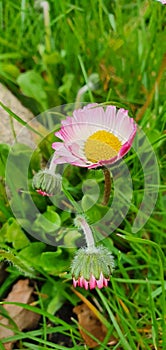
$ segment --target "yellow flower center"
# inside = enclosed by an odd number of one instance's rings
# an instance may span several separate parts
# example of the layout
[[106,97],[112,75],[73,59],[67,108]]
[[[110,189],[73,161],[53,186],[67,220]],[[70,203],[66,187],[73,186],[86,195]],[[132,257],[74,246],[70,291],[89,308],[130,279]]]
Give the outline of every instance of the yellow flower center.
[[121,147],[121,141],[116,136],[109,132],[104,130],[100,130],[89,136],[89,137],[86,142],[85,145],[84,151],[87,159],[92,162],[96,162],[100,160],[107,160],[117,155]]

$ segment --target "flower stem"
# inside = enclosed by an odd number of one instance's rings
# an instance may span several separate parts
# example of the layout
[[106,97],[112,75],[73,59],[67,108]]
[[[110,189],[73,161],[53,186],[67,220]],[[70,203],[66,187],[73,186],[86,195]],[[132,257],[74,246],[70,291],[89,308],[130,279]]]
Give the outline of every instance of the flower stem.
[[103,201],[102,204],[106,206],[106,204],[107,206],[109,201],[111,190],[111,182],[110,171],[105,167],[102,168],[105,180],[104,193]]
[[80,215],[82,212],[82,210],[80,206],[74,199],[70,193],[65,187],[62,181],[62,189],[65,195],[70,202],[74,208],[76,212],[78,212]]
[[54,156],[53,156],[50,162],[49,169],[49,171],[53,174],[55,174],[55,171],[57,166],[54,162]]
[[84,232],[87,245],[88,248],[92,248],[95,247],[95,244],[92,231],[90,227],[83,216],[77,216],[75,220],[75,223],[82,228],[83,232]]

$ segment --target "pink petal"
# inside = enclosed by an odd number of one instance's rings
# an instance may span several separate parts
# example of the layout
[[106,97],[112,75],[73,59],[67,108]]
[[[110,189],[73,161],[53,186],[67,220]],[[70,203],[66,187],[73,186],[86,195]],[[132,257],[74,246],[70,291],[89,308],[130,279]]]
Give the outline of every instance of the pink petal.
[[78,286],[83,287],[84,285],[83,286],[84,282],[84,279],[82,275],[80,278],[79,276],[78,282]]
[[105,115],[105,119],[106,119],[105,121],[106,125],[110,126],[109,127],[109,131],[113,132],[112,131],[114,130],[116,122],[116,107],[114,106],[109,106],[106,108]]
[[63,151],[62,154],[59,150],[59,153],[57,150],[56,155],[56,157],[54,157],[54,164],[70,163],[73,163],[78,161],[78,159],[71,154],[70,155],[68,151],[66,151],[66,154],[63,154]]
[[[87,165],[88,169],[93,169],[97,167],[101,166],[105,164],[103,160],[103,163],[100,161],[101,162],[93,163]],[[109,162],[109,164],[110,164],[110,163]]]
[[130,149],[131,148],[131,144],[129,144],[128,140],[121,148],[119,152],[119,158],[123,157]]
[[100,289],[104,286],[103,282],[104,278],[103,279],[103,275],[101,272],[100,277],[100,279],[96,281],[97,283],[97,287]]
[[61,142],[55,142],[52,144],[52,148],[56,150],[58,150],[62,148],[63,146],[64,148],[64,144]]
[[88,281],[85,280],[83,276],[81,276],[78,280],[78,286],[81,287],[85,288],[87,291],[88,287]]
[[[64,138],[61,133],[61,130],[59,130],[59,131],[55,133],[55,137],[56,136],[63,141],[64,141]],[[56,142],[55,141],[55,143],[56,143]]]
[[73,133],[72,124],[69,125],[65,126],[62,126],[60,130],[61,131],[56,132],[55,135],[59,138],[66,142],[67,141],[68,143],[68,141],[72,142],[70,141],[74,138],[75,134]]
[[[88,167],[88,164],[87,164],[79,159],[78,160],[71,163],[73,165],[83,167]],[[68,163],[68,162],[67,161],[67,163]]]
[[40,189],[37,189],[36,192],[43,196],[47,196],[50,197],[54,195],[49,193],[48,193]]
[[73,113],[74,120],[78,123],[82,122],[84,123],[88,121],[88,123],[97,124],[95,123],[100,122],[101,126],[102,124],[102,118],[104,114],[104,111],[102,107],[98,107],[98,104],[94,103],[95,104],[89,104],[81,109],[75,110]]
[[86,125],[87,133],[88,131],[87,138],[91,134],[98,130],[103,129],[103,125],[104,125],[104,129],[108,130],[108,126],[106,122],[105,121],[105,112],[103,108],[101,107],[97,107],[96,108],[97,104],[92,104],[87,106],[82,109],[75,110],[73,113],[74,121],[75,119],[76,124],[81,124],[81,128],[83,129]]
[[134,120],[128,116],[128,111],[123,109],[119,109],[117,113],[116,119],[116,123],[114,126],[114,128],[113,133],[119,137],[122,141],[126,142],[130,136],[133,132],[133,130],[135,126]]
[[70,150],[68,148],[67,150],[67,145],[64,143],[56,142],[52,144],[52,149],[53,147],[56,151],[54,155],[54,163],[56,164],[71,163],[75,165],[81,166],[85,166],[85,162],[84,162],[80,159],[72,154]]
[[91,289],[95,288],[97,284],[96,281],[95,277],[92,275],[91,275],[89,283],[90,289]]
[[84,279],[83,287],[87,290],[88,290],[88,282]]
[[73,123],[73,117],[67,116],[66,119],[61,121],[61,123],[63,126],[68,125]]
[[74,277],[73,279],[73,286],[76,287],[77,287],[78,281],[77,279],[76,281]]
[[84,143],[80,142],[74,142],[68,146],[69,151],[76,157],[77,157],[81,159],[82,159],[86,164],[87,160],[85,156],[83,151]]
[[87,120],[87,122],[81,123],[75,122],[69,125],[62,126],[60,131],[55,133],[56,136],[61,139],[65,142],[69,142],[71,143],[77,141],[84,141],[92,134],[97,130],[98,130],[98,127],[95,125],[90,125]]
[[104,278],[103,282],[103,286],[107,287],[108,285],[108,283],[109,279]]
[[[52,148],[56,150],[55,154],[54,155],[54,163],[57,164],[70,163],[74,165],[84,167],[88,167],[89,161],[87,164],[87,160],[82,158],[82,156],[80,159],[79,151],[79,147],[76,143],[72,144],[74,145],[60,142],[56,142],[52,144]],[[76,152],[77,150],[77,154]]]
[[120,158],[124,156],[130,149],[132,145],[137,129],[136,125],[134,123],[134,126],[133,131],[128,140],[125,144],[123,144],[119,152],[119,156]]

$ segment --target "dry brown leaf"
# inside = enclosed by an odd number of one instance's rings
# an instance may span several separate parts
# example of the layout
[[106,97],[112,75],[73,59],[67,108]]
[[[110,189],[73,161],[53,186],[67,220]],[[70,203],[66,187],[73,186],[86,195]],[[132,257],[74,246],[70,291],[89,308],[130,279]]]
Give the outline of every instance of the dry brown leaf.
[[[37,314],[27,310],[19,306],[18,306],[11,304],[4,304],[3,308],[5,309],[10,317],[15,323],[20,331],[26,329],[32,329],[36,327],[38,323],[40,317],[41,316]],[[33,287],[29,287],[29,281],[30,280],[27,279],[23,280],[19,280],[13,287],[11,291],[7,297],[4,301],[9,302],[18,302],[22,303],[27,304],[31,303],[33,300]],[[11,328],[6,328],[1,325],[0,326],[0,339],[6,338],[14,335],[14,331],[12,330],[12,326],[7,318],[1,315],[0,316],[0,323]],[[13,342],[9,342],[5,344],[4,345],[5,349],[7,350],[11,350],[13,347]]]
[[103,341],[107,333],[107,329],[95,315],[88,307],[85,303],[81,304],[81,305],[74,307],[73,312],[77,314],[78,320],[80,325],[79,330],[87,346],[93,348],[99,345],[96,341],[95,341],[87,334],[85,332],[82,328],[82,327],[85,329],[101,342]]

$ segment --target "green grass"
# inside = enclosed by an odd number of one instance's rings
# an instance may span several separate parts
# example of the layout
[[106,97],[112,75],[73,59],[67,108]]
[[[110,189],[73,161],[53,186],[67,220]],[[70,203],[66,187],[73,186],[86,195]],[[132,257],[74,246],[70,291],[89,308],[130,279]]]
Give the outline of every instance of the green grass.
[[[166,292],[165,271],[165,253],[166,249],[165,232],[166,221],[165,200],[165,131],[166,109],[165,95],[166,87],[165,80],[166,76],[164,56],[166,52],[165,35],[165,23],[166,7],[154,0],[118,1],[97,0],[93,1],[59,1],[49,0],[50,10],[50,22],[44,24],[43,11],[39,1],[34,2],[29,0],[7,1],[0,0],[0,81],[5,85],[36,115],[55,106],[78,102],[78,93],[80,88],[87,84],[91,75],[96,73],[98,82],[81,97],[81,101],[103,103],[112,101],[118,105],[127,107],[149,140],[157,162],[152,168],[148,156],[143,159],[147,177],[147,184],[150,178],[147,169],[156,183],[150,187],[152,198],[147,194],[145,208],[156,196],[157,201],[148,221],[144,220],[143,209],[139,222],[140,228],[135,234],[132,230],[144,193],[144,173],[139,160],[140,148],[137,153],[133,150],[124,158],[131,177],[133,189],[132,198],[127,215],[118,228],[102,241],[112,252],[115,257],[116,267],[108,287],[102,290],[90,291],[79,290],[89,300],[97,299],[108,327],[108,337],[98,345],[98,350],[117,349],[166,350],[166,330],[165,319],[166,315],[165,296]],[[37,297],[36,307],[28,306],[23,307],[36,311],[42,316],[37,330],[21,332],[16,329],[15,335],[7,341],[17,340],[17,348],[38,350],[45,349],[67,349],[67,347],[49,340],[48,334],[57,333],[70,336],[73,350],[87,349],[78,331],[77,321],[72,320],[70,325],[58,315],[59,309],[67,303],[73,308],[81,301],[71,290],[71,278],[69,269],[75,249],[55,247],[52,227],[46,227],[42,215],[48,215],[55,220],[54,212],[57,211],[56,222],[60,219],[58,242],[64,239],[66,246],[71,240],[75,241],[78,232],[73,234],[73,216],[70,212],[64,212],[44,198],[39,197],[31,188],[32,174],[40,169],[41,160],[47,161],[52,153],[51,144],[55,137],[51,135],[38,144],[38,150],[34,152],[24,145],[17,145],[11,159],[13,165],[5,163],[10,149],[7,145],[0,145],[0,172],[1,179],[0,188],[0,238],[1,258],[13,262],[14,266],[5,265],[9,275],[0,287],[0,295],[1,301],[7,295],[14,282],[25,274],[36,281],[41,297]],[[100,172],[69,167],[64,174],[67,197],[73,196],[76,202],[82,199],[82,182],[93,178],[103,192],[103,178]],[[16,204],[20,203],[20,210],[28,212],[32,198],[41,215],[37,220],[36,212],[31,211],[35,224],[35,239],[25,231],[25,224],[29,231],[28,222],[15,220],[14,214],[19,217],[17,210],[13,213],[10,207],[18,209]],[[16,192],[10,204],[5,192],[5,172],[7,166],[7,182],[12,182],[11,191],[25,184],[25,191],[21,195]],[[120,185],[121,192],[115,208],[115,215],[120,209],[120,203],[126,204],[130,194],[125,186],[126,179],[122,179]],[[90,223],[102,217],[105,213],[99,202],[94,210],[86,213]],[[11,112],[13,106],[6,106],[10,116],[25,126],[24,116],[18,116]],[[110,333],[116,338],[116,345],[106,345]],[[29,182],[23,177],[29,163],[28,174]],[[42,120],[47,129],[49,122],[44,116]],[[5,338],[0,343],[0,349],[4,349]],[[112,231],[110,227],[104,227],[107,234]],[[159,171],[160,186],[157,179],[157,171]],[[22,169],[18,167],[21,158]],[[33,198],[28,195],[29,188]],[[42,293],[48,296],[43,299]],[[46,232],[49,228],[49,238]],[[137,151],[137,142],[134,147]],[[42,239],[45,243],[38,242]],[[54,243],[50,244],[50,238]]]

